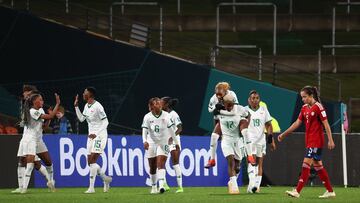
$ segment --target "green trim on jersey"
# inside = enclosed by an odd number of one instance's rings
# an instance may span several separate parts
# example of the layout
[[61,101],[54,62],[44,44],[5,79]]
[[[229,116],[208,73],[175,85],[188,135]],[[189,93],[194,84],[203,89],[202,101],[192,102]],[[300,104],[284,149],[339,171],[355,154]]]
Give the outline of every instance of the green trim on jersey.
[[154,113],[152,111],[151,113],[155,118],[159,118],[162,114],[162,109],[160,113],[158,116],[154,115]]
[[98,101],[94,100],[94,103],[90,104],[87,104],[88,108],[91,108],[92,106],[93,105]]
[[260,104],[257,109],[253,109],[250,105],[248,105],[250,109],[251,110],[255,112],[260,109]]
[[175,125],[174,124],[173,122],[170,126],[167,126],[167,128],[169,128]]

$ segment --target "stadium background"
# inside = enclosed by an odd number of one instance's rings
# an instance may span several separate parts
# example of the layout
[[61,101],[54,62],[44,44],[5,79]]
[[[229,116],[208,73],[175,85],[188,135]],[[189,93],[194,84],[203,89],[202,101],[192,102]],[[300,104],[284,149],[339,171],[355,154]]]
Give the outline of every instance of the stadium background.
[[[112,123],[109,127],[110,134],[125,135],[138,135],[142,116],[147,112],[147,99],[153,96],[171,96],[179,98],[180,104],[177,109],[184,123],[184,134],[203,136],[204,142],[208,141],[212,123],[211,116],[206,111],[208,100],[213,91],[214,84],[220,81],[229,81],[239,97],[240,103],[245,105],[248,92],[252,89],[257,89],[273,115],[279,122],[281,129],[285,129],[297,116],[301,103],[297,90],[306,84],[318,85],[317,54],[322,44],[331,44],[331,9],[338,1],[326,1],[314,4],[310,1],[295,2],[292,13],[288,13],[289,1],[277,1],[278,11],[278,54],[272,55],[272,18],[271,9],[256,8],[248,9],[237,8],[237,14],[233,14],[232,6],[221,11],[224,15],[221,36],[222,43],[249,44],[254,43],[261,48],[263,55],[259,58],[257,49],[236,50],[217,47],[217,52],[213,53],[215,34],[214,19],[216,5],[221,1],[203,2],[204,6],[201,15],[195,15],[196,11],[189,1],[183,1],[182,13],[178,14],[174,7],[175,1],[162,1],[164,12],[164,28],[162,53],[159,46],[158,8],[140,8],[126,7],[125,15],[120,15],[120,9],[113,11],[119,14],[114,16],[112,38],[109,38],[108,12],[110,1],[99,3],[95,1],[70,1],[67,13],[63,1],[9,1],[3,1],[0,10],[0,65],[6,69],[0,83],[0,109],[2,125],[16,125],[19,110],[18,99],[22,85],[28,83],[36,85],[44,94],[48,104],[52,104],[54,91],[62,96],[62,103],[76,133],[81,134],[86,133],[86,125],[76,122],[72,106],[74,95],[82,93],[83,88],[89,85],[95,86],[99,92],[98,99],[104,106]],[[358,79],[359,49],[337,49],[335,56],[327,49],[323,49],[321,80],[321,95],[329,115],[329,119],[333,132],[340,133],[340,102],[349,103],[350,125],[352,134],[347,136],[349,185],[359,185],[359,173],[360,163],[356,153],[358,143],[359,103]],[[301,160],[303,148],[302,128],[299,133],[294,136],[276,152],[270,153],[265,164],[265,173],[272,185],[291,185],[295,183],[300,164],[293,160]],[[346,14],[345,7],[338,6],[337,31],[337,44],[359,44],[359,35],[358,6],[351,7],[351,14]],[[14,156],[6,156],[7,163],[14,163],[0,170],[6,171],[1,187],[14,187],[16,183],[16,152],[19,136],[4,135],[1,148],[6,155],[11,151]],[[340,135],[335,133],[334,137],[338,147],[332,152],[326,152],[324,156],[332,181],[338,185],[342,185]],[[151,40],[146,48],[135,46],[128,43],[131,25],[140,22],[151,28]],[[319,20],[309,23],[313,17]],[[261,71],[259,71],[259,60],[261,60]]]

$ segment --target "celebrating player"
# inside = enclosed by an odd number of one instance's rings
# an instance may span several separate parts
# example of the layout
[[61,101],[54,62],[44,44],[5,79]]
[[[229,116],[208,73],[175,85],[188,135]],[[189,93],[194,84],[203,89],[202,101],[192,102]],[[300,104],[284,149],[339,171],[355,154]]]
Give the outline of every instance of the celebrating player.
[[38,155],[39,158],[44,161],[48,175],[50,183],[47,185],[51,184],[54,185],[53,174],[53,167],[51,159],[46,146],[42,139],[43,133],[43,128],[44,120],[50,120],[54,117],[57,110],[60,104],[60,97],[55,93],[56,100],[56,104],[54,108],[55,111],[46,115],[42,107],[44,103],[43,99],[41,95],[36,93],[30,96],[24,103],[24,132],[23,137],[20,143],[19,149],[18,156],[26,155],[26,167],[25,174],[23,182],[23,187],[20,193],[26,193],[27,189],[30,179],[32,171],[34,167],[35,155]]
[[245,108],[241,106],[237,106],[237,108],[234,108],[234,96],[228,94],[223,97],[224,106],[226,111],[234,113],[228,116],[224,115],[219,115],[218,117],[222,132],[222,140],[221,145],[222,151],[227,160],[228,164],[228,174],[230,179],[228,183],[228,190],[229,194],[239,194],[239,190],[237,182],[237,177],[240,171],[240,163],[242,158],[246,156],[244,145],[244,141],[242,137],[240,137],[240,131],[247,128],[248,124],[247,118],[249,114]]
[[[209,102],[208,110],[210,113],[214,113],[214,111],[219,110],[224,107],[223,106],[223,98],[224,96],[230,94],[234,99],[233,103],[238,104],[237,96],[236,96],[235,92],[231,91],[229,83],[225,82],[219,82],[215,87],[215,93],[211,98]],[[215,166],[216,164],[215,157],[216,159],[216,152],[217,148],[218,140],[221,134],[221,128],[220,130],[219,120],[217,115],[214,115],[214,125],[215,125],[212,135],[211,133],[210,148],[211,155],[210,159],[205,167],[206,168],[210,168]]]
[[324,143],[324,135],[323,128],[324,126],[328,139],[328,143],[327,145],[330,150],[336,148],[333,140],[331,130],[327,118],[326,112],[319,99],[316,87],[306,86],[300,90],[300,94],[304,103],[300,113],[297,120],[284,132],[278,136],[278,141],[280,142],[287,136],[301,125],[302,122],[305,122],[305,126],[306,130],[305,135],[305,140],[306,148],[305,157],[303,161],[301,175],[296,188],[291,191],[285,191],[290,196],[298,198],[302,189],[306,183],[309,177],[311,165],[313,165],[319,177],[323,183],[327,190],[323,195],[319,196],[319,198],[328,198],[335,197],[336,195],[332,187],[326,170],[323,166],[323,164],[321,160],[322,150]]
[[112,177],[106,176],[104,171],[102,171],[100,167],[96,162],[100,155],[104,150],[106,146],[108,134],[107,131],[107,127],[109,123],[105,112],[103,106],[99,102],[95,100],[96,91],[94,87],[88,87],[84,90],[83,97],[86,102],[84,109],[82,114],[78,106],[78,96],[77,94],[74,103],[76,114],[80,122],[87,121],[88,125],[88,130],[87,149],[88,155],[87,159],[90,170],[90,181],[88,190],[83,193],[95,193],[94,187],[96,176],[98,175],[102,178],[104,185],[103,191],[108,193]]
[[[22,155],[20,154],[23,150],[19,147],[23,145],[19,144],[18,155],[19,160],[17,169],[18,177],[18,188],[12,191],[12,193],[21,193],[23,186],[24,175],[26,168],[26,158],[24,154]],[[26,101],[26,100],[30,98],[31,94],[39,93],[36,87],[32,85],[24,85],[23,88],[23,94],[21,104],[21,121],[20,126],[24,128],[24,108],[23,108]],[[49,175],[46,168],[41,164],[40,159],[37,155],[35,155],[34,164],[34,168],[38,171],[46,178],[48,187],[49,187],[53,192],[55,188],[54,186],[54,182],[49,179]]]
[[[248,169],[249,183],[248,187],[247,192],[251,193],[259,192],[259,190],[262,178],[263,166],[263,160],[266,153],[266,140],[268,144],[271,144],[271,149],[273,150],[276,148],[272,133],[273,132],[271,122],[272,119],[269,112],[267,108],[259,105],[260,101],[260,96],[258,92],[252,89],[249,94],[249,100],[248,98],[249,105],[245,107],[249,112],[251,116],[248,129],[248,134],[249,138],[252,143],[252,150],[247,154],[255,156],[256,161],[256,165],[248,164]],[[266,127],[267,133],[267,140],[264,131]]]
[[[181,193],[183,192],[182,181],[182,174],[181,169],[179,163],[180,150],[181,150],[180,134],[182,131],[182,123],[180,118],[178,114],[173,110],[176,105],[177,105],[178,101],[179,100],[174,98],[168,97],[163,97],[162,99],[161,97],[162,109],[165,111],[169,113],[174,124],[173,126],[175,133],[177,139],[179,144],[179,150],[177,149],[174,141],[170,137],[170,145],[171,159],[175,173],[177,178],[178,190],[176,190],[176,193]],[[166,182],[166,177],[165,180],[165,189],[169,188]]]
[[152,185],[151,194],[155,194],[158,193],[157,186],[157,178],[159,182],[159,192],[164,194],[165,190],[164,185],[164,181],[166,173],[165,168],[165,163],[167,159],[169,152],[169,141],[170,135],[175,145],[176,151],[180,151],[179,142],[176,137],[175,132],[173,127],[174,123],[172,122],[170,114],[166,112],[161,109],[161,100],[156,97],[149,100],[148,105],[150,112],[145,115],[143,120],[142,127],[142,136],[144,148],[147,156],[150,168],[150,174]]

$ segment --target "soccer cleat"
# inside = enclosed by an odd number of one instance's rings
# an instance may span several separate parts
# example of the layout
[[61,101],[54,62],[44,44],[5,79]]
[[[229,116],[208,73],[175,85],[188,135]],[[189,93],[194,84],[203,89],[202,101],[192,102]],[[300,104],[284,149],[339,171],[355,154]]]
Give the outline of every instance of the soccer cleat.
[[215,166],[216,164],[216,163],[215,159],[210,159],[205,167],[206,168],[208,169]]
[[159,193],[162,194],[166,191],[165,190],[163,187],[159,189]]
[[228,185],[228,193],[231,194],[239,194],[240,193],[238,187],[234,186],[229,180]]
[[22,188],[20,193],[23,194],[27,193],[27,189],[26,188]]
[[103,181],[104,185],[103,192],[106,193],[108,192],[110,188],[110,184],[112,181],[112,177],[108,176],[106,176]]
[[318,197],[322,199],[328,198],[332,198],[336,197],[336,196],[335,192],[329,192],[327,191],[322,195]]
[[247,156],[248,163],[250,163],[252,165],[256,165],[256,159],[252,156]]
[[22,189],[23,188],[18,188],[10,192],[12,193],[17,194],[21,193]]
[[177,189],[175,193],[183,193],[184,191],[182,187],[181,187]]
[[94,189],[90,189],[90,188],[83,193],[87,194],[91,194],[95,193],[95,190]]
[[297,198],[301,197],[300,196],[300,194],[296,191],[298,190],[294,189],[291,191],[286,191],[285,193],[292,197]]
[[167,183],[164,183],[164,187],[165,191],[170,191],[170,188]]
[[150,194],[157,194],[158,193],[157,188],[156,186],[153,186],[151,190]]
[[50,190],[51,192],[55,192],[56,188],[55,190],[55,181],[53,180],[54,181],[49,181],[47,182],[47,186]]
[[257,187],[252,187],[251,190],[252,193],[256,193],[258,189]]

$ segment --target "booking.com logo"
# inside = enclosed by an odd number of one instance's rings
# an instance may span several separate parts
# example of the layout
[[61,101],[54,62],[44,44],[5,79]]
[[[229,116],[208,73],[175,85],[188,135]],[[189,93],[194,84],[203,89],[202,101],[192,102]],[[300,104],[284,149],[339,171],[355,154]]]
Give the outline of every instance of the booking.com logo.
[[[147,159],[142,148],[129,146],[126,138],[124,137],[120,139],[120,143],[113,143],[112,139],[108,137],[107,148],[101,156],[102,162],[101,166],[103,171],[107,171],[108,175],[113,176],[144,176],[144,170],[149,176],[149,167]],[[82,176],[87,176],[89,172],[89,168],[86,162],[87,152],[86,148],[75,148],[72,139],[64,137],[59,140],[60,168],[60,176],[71,176],[77,173]],[[190,150],[189,148],[183,148],[179,157],[179,161],[183,176],[189,176],[193,175],[198,176],[209,176],[209,170],[203,168],[203,163],[206,163],[210,156],[210,152],[203,148]],[[175,172],[172,168],[169,159],[166,163],[166,171],[171,176],[175,176]],[[212,176],[218,176],[218,169],[216,165],[212,170]],[[146,183],[150,184],[150,179],[147,177]]]

